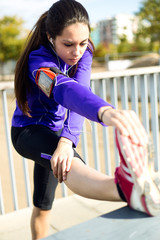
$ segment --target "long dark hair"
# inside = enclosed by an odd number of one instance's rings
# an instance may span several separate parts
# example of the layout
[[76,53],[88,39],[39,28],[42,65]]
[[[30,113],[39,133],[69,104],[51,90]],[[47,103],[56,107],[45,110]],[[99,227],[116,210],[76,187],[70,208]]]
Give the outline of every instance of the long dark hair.
[[[30,90],[28,78],[28,60],[30,52],[34,50],[39,48],[40,45],[48,45],[48,40],[46,32],[54,39],[62,34],[64,28],[70,25],[78,22],[86,24],[90,31],[89,17],[87,12],[83,6],[78,2],[74,0],[59,0],[51,6],[51,8],[41,16],[31,31],[27,39],[25,48],[16,64],[15,73],[15,94],[17,101],[18,105],[24,114],[30,116],[29,111],[30,111],[27,100],[27,94]],[[91,39],[89,42],[89,46],[91,46],[91,49],[94,49]],[[72,73],[75,72],[76,66],[74,67]]]

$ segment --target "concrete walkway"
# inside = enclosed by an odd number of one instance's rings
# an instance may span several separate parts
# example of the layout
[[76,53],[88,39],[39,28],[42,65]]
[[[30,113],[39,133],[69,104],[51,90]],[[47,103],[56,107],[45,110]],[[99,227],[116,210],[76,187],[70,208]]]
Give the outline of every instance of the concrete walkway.
[[[72,196],[55,200],[52,211],[52,215],[51,220],[49,235],[56,233],[89,220],[110,212],[120,208],[126,206],[126,204],[121,202],[110,202],[93,200],[84,198],[76,195],[72,195]],[[32,210],[31,208],[28,208],[0,216],[0,240],[17,240],[21,239],[26,240],[31,240],[30,225],[30,219]]]
[[160,229],[159,225],[160,221],[160,216],[151,217],[144,213],[137,211],[133,210],[127,206],[126,206],[94,218],[56,233],[43,239],[45,240],[160,240]]

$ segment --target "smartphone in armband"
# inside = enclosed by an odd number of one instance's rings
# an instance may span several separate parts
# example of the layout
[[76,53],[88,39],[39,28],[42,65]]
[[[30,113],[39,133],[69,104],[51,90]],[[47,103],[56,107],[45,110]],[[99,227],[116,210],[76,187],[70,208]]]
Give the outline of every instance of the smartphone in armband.
[[54,73],[54,72],[49,69],[51,68],[40,68],[39,70],[38,68],[35,79],[36,83],[38,86],[43,92],[46,96],[50,98],[51,96],[52,90],[54,86],[55,82],[55,77],[58,75]]

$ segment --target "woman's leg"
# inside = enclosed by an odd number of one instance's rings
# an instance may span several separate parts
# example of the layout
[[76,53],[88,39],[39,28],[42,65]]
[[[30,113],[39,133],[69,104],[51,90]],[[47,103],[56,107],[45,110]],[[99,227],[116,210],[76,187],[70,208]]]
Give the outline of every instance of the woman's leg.
[[52,205],[54,198],[56,186],[57,186],[58,182],[55,178],[51,170],[46,168],[45,168],[35,163],[34,170],[34,186],[33,201],[34,207],[32,212],[31,225],[32,239],[34,240],[43,238],[47,236],[48,234],[49,227],[50,221],[50,216]]
[[56,149],[57,144],[59,137],[58,138],[59,132],[55,133],[49,129],[45,127],[36,125],[38,126],[30,126],[22,128],[12,128],[12,141],[14,146],[18,153],[26,158],[31,159],[35,161],[34,172],[34,187],[33,202],[34,206],[32,214],[31,222],[32,240],[40,239],[47,236],[48,234],[50,215],[56,187],[58,182],[54,176],[51,170],[50,161],[41,157],[41,153],[53,154],[54,149]]
[[[121,200],[118,193],[116,185],[114,182],[114,178],[101,173],[85,165],[79,158],[75,157],[72,162],[72,166],[70,171],[67,175],[67,179],[65,183],[70,190],[71,190],[75,193],[84,197],[94,199],[100,200],[117,201],[121,201]],[[33,209],[31,221],[32,239],[34,240],[42,238],[47,236],[49,227],[51,210],[43,210],[40,208],[34,207]]]
[[46,237],[48,234],[49,227],[50,221],[51,210],[43,210],[39,208],[35,207],[34,207],[32,212],[31,223],[32,240],[40,239]]
[[78,158],[74,158],[72,162],[72,165],[70,170],[67,175],[67,179],[65,183],[69,189],[70,189],[75,193],[84,197],[98,200],[117,201],[122,201],[120,197],[118,192],[117,187],[114,181],[114,178],[106,175],[99,172],[94,169],[87,166]]

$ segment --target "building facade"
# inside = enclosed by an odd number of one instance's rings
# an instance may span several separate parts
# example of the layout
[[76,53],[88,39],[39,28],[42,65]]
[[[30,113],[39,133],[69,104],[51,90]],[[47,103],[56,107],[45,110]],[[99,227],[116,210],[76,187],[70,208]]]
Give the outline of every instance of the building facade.
[[[124,35],[126,36],[129,42],[132,42],[134,38],[134,33],[136,32],[138,25],[138,20],[136,16],[129,14],[119,14],[111,18],[109,18],[105,20],[101,21],[100,21],[92,28],[94,29],[92,32],[91,36],[96,47],[99,43],[102,43],[107,44],[111,43],[116,45],[120,43],[120,41],[119,37],[123,36]],[[95,40],[96,38],[96,42]]]

